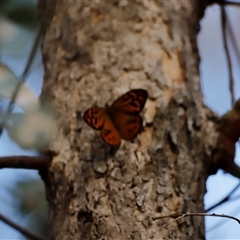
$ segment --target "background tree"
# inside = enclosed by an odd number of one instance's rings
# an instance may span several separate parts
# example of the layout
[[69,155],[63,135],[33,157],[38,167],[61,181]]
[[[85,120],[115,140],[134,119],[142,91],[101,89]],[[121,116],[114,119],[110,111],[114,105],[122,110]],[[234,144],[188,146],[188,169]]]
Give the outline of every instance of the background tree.
[[[173,2],[161,1],[133,3],[126,1],[113,2],[109,1],[93,2],[56,3],[54,14],[43,43],[43,55],[45,70],[43,93],[52,96],[59,115],[58,122],[61,129],[51,148],[56,154],[50,167],[46,186],[49,204],[52,235],[54,239],[78,238],[91,239],[129,239],[133,237],[137,239],[149,239],[152,234],[154,239],[165,238],[204,238],[204,222],[202,218],[187,219],[179,225],[174,223],[166,230],[158,231],[159,225],[166,220],[152,221],[151,216],[187,212],[204,212],[203,199],[207,174],[206,162],[211,160],[211,151],[207,151],[212,143],[215,135],[211,114],[204,106],[200,88],[198,66],[199,60],[196,43],[196,37],[198,30],[198,23],[205,7],[202,2],[195,1]],[[149,98],[144,116],[147,125],[134,143],[126,142],[114,153],[92,130],[83,123],[82,113],[95,102],[100,106],[111,102],[125,92],[134,88],[143,88],[148,90]]]
[[[85,111],[80,107],[76,107],[74,102],[78,97],[79,92],[83,89],[90,92],[89,87],[77,90],[75,80],[79,81],[80,86],[91,84],[93,89],[100,89],[104,92],[109,89],[117,88],[113,91],[114,97],[106,96],[105,101],[100,95],[95,98],[104,103],[110,99],[112,100],[131,88],[141,87],[147,89],[151,98],[146,107],[145,118],[147,126],[134,144],[128,143],[123,143],[123,150],[115,152],[110,151],[111,155],[106,164],[102,160],[108,156],[108,149],[103,145],[100,154],[94,158],[94,154],[90,157],[93,163],[83,161],[81,171],[83,167],[89,170],[89,175],[82,174],[79,180],[88,184],[84,186],[89,203],[83,203],[75,207],[72,219],[74,219],[77,209],[79,219],[86,218],[87,224],[91,224],[91,218],[97,225],[97,231],[101,231],[101,224],[99,227],[99,217],[119,219],[111,222],[125,231],[125,233],[114,231],[114,234],[123,236],[133,232],[140,226],[147,228],[146,232],[155,231],[154,227],[155,222],[150,221],[146,226],[146,216],[151,217],[157,212],[163,213],[171,206],[170,212],[178,213],[182,211],[188,201],[196,201],[190,199],[195,191],[186,194],[183,186],[192,184],[188,182],[192,172],[188,172],[186,182],[174,181],[183,179],[178,170],[191,169],[189,157],[191,156],[195,159],[201,159],[203,153],[211,154],[208,150],[214,146],[215,133],[206,143],[204,136],[206,130],[209,133],[209,126],[213,124],[208,119],[213,115],[201,106],[201,96],[197,90],[199,90],[198,81],[192,83],[188,76],[195,78],[194,69],[187,69],[188,64],[182,52],[190,54],[192,50],[186,47],[178,49],[182,42],[187,43],[193,40],[197,25],[183,24],[182,30],[188,32],[187,36],[181,37],[174,29],[180,30],[179,22],[175,22],[175,17],[163,17],[164,23],[161,22],[161,14],[165,13],[167,5],[160,6],[154,3],[146,4],[130,5],[130,11],[123,14],[122,10],[129,7],[127,3],[121,3],[101,6],[97,11],[94,3],[90,8],[90,16],[83,14],[85,27],[90,23],[89,31],[83,28],[83,34],[80,30],[80,38],[73,37],[73,41],[64,38],[68,33],[62,32],[56,37],[59,41],[63,56],[67,53],[71,55],[71,51],[64,50],[68,45],[79,50],[64,62],[63,66],[70,63],[70,70],[66,70],[65,75],[78,64],[84,68],[84,77],[73,76],[69,85],[63,88],[59,86],[60,92],[64,89],[68,93],[72,91],[70,95],[64,94],[64,97],[74,96],[70,100],[73,105],[68,109],[59,110],[65,112],[72,108],[72,112]],[[63,127],[66,140],[75,145],[83,146],[72,134],[73,129],[79,131],[82,127],[81,118],[77,123],[78,127],[69,127],[74,122],[72,118],[74,114],[67,117],[62,116],[60,123]],[[167,43],[163,44],[169,36],[167,34],[159,36],[156,31],[159,24],[164,30],[170,21],[174,28],[169,31],[172,40],[171,44]],[[75,197],[76,188],[82,188],[81,183],[74,186],[66,186]],[[127,229],[120,221],[127,218],[128,222],[133,222],[133,227]],[[160,186],[164,183],[170,190],[166,195],[161,192],[158,181]],[[74,206],[76,199],[69,197],[69,203],[64,204],[66,208]],[[106,8],[117,14],[106,17],[103,13]],[[198,94],[195,100],[188,90],[194,87]],[[99,211],[98,205],[102,206],[102,201],[106,203],[105,213]],[[99,150],[99,140],[95,140],[91,148]],[[73,170],[73,178],[67,173],[66,181],[62,181],[64,185],[75,177]],[[200,144],[199,153],[191,151],[204,139],[204,143]],[[114,48],[122,47],[123,51],[114,55]],[[100,188],[95,178],[100,179],[101,185],[105,185],[109,188]],[[123,152],[130,158],[130,164],[123,159]],[[115,82],[107,81],[108,85],[102,88],[101,84],[110,78]],[[134,209],[125,215],[119,209]],[[118,192],[121,196],[111,197],[113,192]],[[156,122],[159,117],[164,119],[161,124]],[[130,199],[125,198],[126,193],[132,193]],[[69,18],[63,13],[63,22]],[[196,206],[187,206],[192,210],[198,206],[199,202]],[[89,149],[87,155],[83,159],[89,160]],[[197,171],[205,171],[202,165]],[[166,179],[161,180],[162,171]],[[139,24],[133,24],[136,17]],[[115,28],[119,23],[122,29]],[[66,229],[68,224],[70,220],[66,219]],[[80,6],[80,10],[84,10],[85,6]],[[115,21],[111,21],[111,17],[116,17]],[[120,207],[116,207],[116,202],[120,203]],[[176,119],[176,112],[181,117]],[[75,28],[77,20],[73,20]],[[126,84],[125,90],[120,89]],[[140,78],[140,81],[135,81],[135,78]],[[146,142],[146,136],[151,138]],[[57,105],[59,99],[55,97]],[[155,8],[152,15],[149,13]],[[196,62],[193,59],[190,65]],[[61,204],[58,213],[62,210]],[[131,18],[126,16],[131,13]],[[138,43],[134,46],[131,42]],[[63,171],[68,171],[64,166]],[[100,31],[104,28],[104,34]],[[101,58],[101,64],[97,62]],[[125,63],[123,59],[129,59]],[[71,89],[72,83],[75,89]],[[135,159],[131,153],[135,153]],[[165,159],[169,160],[169,166]],[[159,161],[165,160],[165,164]],[[203,161],[197,161],[200,165]],[[110,223],[106,220],[106,226]],[[100,48],[102,53],[97,52]],[[78,153],[80,150],[75,146]],[[71,167],[68,162],[67,168]],[[91,73],[90,79],[88,69]],[[80,136],[85,133],[81,131]],[[58,85],[54,82],[54,87]],[[201,109],[201,114],[197,112]],[[123,200],[128,200],[126,204]],[[185,23],[186,19],[181,20]],[[182,160],[183,155],[186,159]],[[57,13],[58,4],[55,13]],[[190,142],[190,134],[192,138]],[[120,189],[119,193],[116,189]],[[94,196],[94,200],[90,199]],[[161,234],[162,232],[153,235]]]

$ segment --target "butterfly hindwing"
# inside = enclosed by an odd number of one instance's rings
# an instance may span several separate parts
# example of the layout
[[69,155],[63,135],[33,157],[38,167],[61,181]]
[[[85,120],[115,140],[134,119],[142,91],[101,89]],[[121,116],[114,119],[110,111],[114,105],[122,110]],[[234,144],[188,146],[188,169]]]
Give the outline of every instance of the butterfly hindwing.
[[143,109],[147,99],[148,95],[147,91],[143,89],[134,89],[124,94],[116,100],[113,103],[111,107],[112,111],[117,111],[125,113],[134,114],[139,114]]

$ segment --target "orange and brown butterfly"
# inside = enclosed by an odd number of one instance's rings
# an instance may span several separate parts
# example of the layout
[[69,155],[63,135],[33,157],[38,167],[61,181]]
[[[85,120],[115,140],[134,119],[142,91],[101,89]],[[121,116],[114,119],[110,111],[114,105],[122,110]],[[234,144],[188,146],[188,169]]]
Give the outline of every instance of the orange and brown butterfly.
[[91,127],[96,130],[100,130],[100,134],[102,138],[105,142],[111,146],[119,146],[121,142],[121,139],[127,140],[131,140],[135,138],[140,131],[142,127],[142,118],[139,114],[143,109],[145,105],[148,95],[147,91],[143,89],[133,89],[123,95],[113,102],[113,104],[109,107],[104,108],[100,107],[93,107],[86,110],[83,116],[83,118],[87,124]]

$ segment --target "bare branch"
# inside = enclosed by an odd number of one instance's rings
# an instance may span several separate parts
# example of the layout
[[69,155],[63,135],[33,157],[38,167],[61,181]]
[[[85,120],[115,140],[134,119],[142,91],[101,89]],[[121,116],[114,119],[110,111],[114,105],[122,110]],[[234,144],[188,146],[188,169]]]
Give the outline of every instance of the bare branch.
[[227,14],[225,9],[224,6],[221,5],[220,7],[221,9],[222,30],[223,42],[226,55],[227,59],[228,68],[229,72],[229,87],[231,95],[231,103],[233,107],[235,101],[234,86],[234,82],[232,66],[231,58],[227,42],[226,30],[227,18]]
[[230,193],[226,194],[228,195],[226,196],[221,200],[217,203],[213,205],[204,211],[208,212],[217,207],[230,200],[231,195],[240,187],[240,183],[238,183],[238,185],[231,190]]
[[3,168],[16,168],[23,169],[42,170],[46,170],[48,167],[50,163],[51,159],[49,156],[8,156],[4,157],[0,157],[0,169]]
[[[232,27],[229,17],[227,23],[228,27],[227,30],[229,34],[230,38],[229,39],[231,40],[233,48],[234,48],[234,53],[235,53],[239,63],[240,61],[240,52],[236,38],[233,30]],[[240,7],[240,2],[239,5]]]
[[231,6],[235,6],[240,7],[240,3],[236,2],[228,1],[218,1],[220,0],[216,1],[217,4],[227,6],[225,5]]
[[26,229],[13,222],[9,219],[1,214],[0,215],[0,220],[2,221],[16,230],[26,237],[32,240],[43,240],[43,239],[37,236],[30,232]]
[[167,223],[161,226],[158,230],[158,231],[177,221],[185,217],[194,216],[199,216],[206,217],[204,216],[219,217],[232,219],[236,221],[240,224],[240,219],[234,217],[229,215],[222,214],[218,214],[212,213],[213,214],[201,213],[185,213],[183,214],[175,214],[163,216],[155,217],[151,218],[154,220],[165,218],[171,217],[175,218],[174,220],[170,221]]
[[216,217],[228,218],[232,219],[236,221],[240,224],[240,219],[227,215],[223,214],[219,214],[211,213],[213,214],[203,213],[184,213],[180,214],[173,214],[162,216],[158,216],[152,217],[153,222],[154,221],[159,219],[168,218],[175,218],[174,220],[170,221],[167,223],[161,226],[157,231],[153,232],[149,235],[148,234],[147,239],[149,239],[153,237],[153,236],[156,232],[161,230],[171,224],[178,221],[179,220],[185,217],[194,216],[199,216],[203,217],[207,216]]
[[42,27],[40,27],[36,36],[30,53],[28,57],[26,65],[22,74],[20,78],[20,80],[15,89],[13,93],[12,98],[9,104],[8,105],[6,112],[6,116],[7,115],[12,112],[13,107],[17,97],[20,89],[25,82],[30,69],[32,65],[38,49],[39,49],[39,45],[41,41],[42,37],[43,33],[42,35],[43,30]]
[[[228,221],[220,220],[219,219],[218,223],[217,223],[211,227],[206,230],[209,232],[219,227],[227,222]],[[240,211],[240,207],[238,207],[238,208],[233,211],[232,211],[230,215],[236,216]]]

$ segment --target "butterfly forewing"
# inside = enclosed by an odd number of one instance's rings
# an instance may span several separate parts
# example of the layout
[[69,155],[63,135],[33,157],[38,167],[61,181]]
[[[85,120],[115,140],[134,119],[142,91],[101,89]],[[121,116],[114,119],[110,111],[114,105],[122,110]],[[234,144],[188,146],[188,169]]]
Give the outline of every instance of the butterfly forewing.
[[147,99],[148,95],[147,91],[143,89],[135,89],[126,93],[113,102],[112,106],[111,107],[111,111],[116,111],[124,113],[135,114],[136,114],[140,113],[143,109]]
[[86,110],[83,116],[84,121],[91,127],[96,130],[100,130],[103,129],[104,125],[106,121],[106,118],[107,114],[105,109],[103,108],[97,107],[93,107]]

